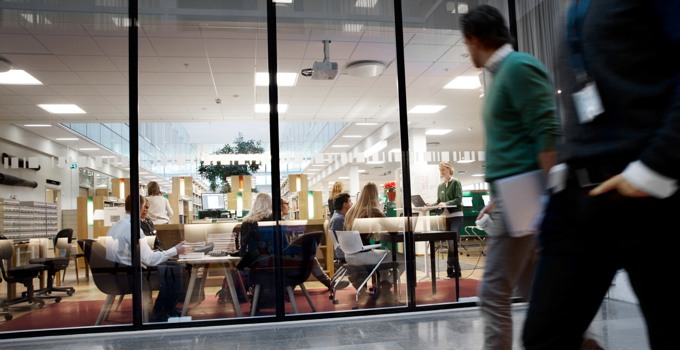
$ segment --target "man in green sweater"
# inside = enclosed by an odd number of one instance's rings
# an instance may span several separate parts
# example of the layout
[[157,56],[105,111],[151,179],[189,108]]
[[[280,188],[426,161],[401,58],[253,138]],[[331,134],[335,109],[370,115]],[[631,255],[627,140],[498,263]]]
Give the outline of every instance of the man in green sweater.
[[545,67],[532,55],[513,51],[509,31],[500,12],[491,6],[483,5],[472,10],[460,19],[465,42],[475,67],[486,69],[492,76],[491,84],[487,84],[484,100],[483,115],[486,137],[486,181],[491,184],[492,203],[482,210],[479,217],[488,212],[492,222],[486,229],[488,239],[485,271],[479,290],[480,306],[484,322],[484,349],[513,349],[511,305],[513,296],[519,296],[528,301],[536,259],[535,232],[518,237],[509,235],[502,214],[504,206],[512,206],[512,202],[504,202],[495,194],[494,181],[511,176],[540,169],[547,173],[556,161],[556,145],[559,134],[559,126],[555,114],[556,108],[551,79]]

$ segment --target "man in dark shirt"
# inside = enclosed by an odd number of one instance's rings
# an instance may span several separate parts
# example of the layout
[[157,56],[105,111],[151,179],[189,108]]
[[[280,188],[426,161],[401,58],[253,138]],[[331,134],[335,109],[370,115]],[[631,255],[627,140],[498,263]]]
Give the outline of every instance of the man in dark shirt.
[[[523,335],[525,349],[579,349],[583,333],[595,315],[617,272],[622,269],[626,271],[647,325],[650,349],[680,349],[680,339],[675,333],[677,324],[668,321],[677,315],[678,308],[663,283],[671,276],[677,263],[678,231],[674,217],[680,207],[680,194],[677,190],[680,173],[680,21],[680,1],[618,0],[579,0],[569,7],[567,26],[558,32],[566,34],[561,41],[556,85],[562,90],[564,144],[560,152],[562,165],[551,170],[552,193],[539,238],[541,250]],[[654,268],[640,261],[640,241],[647,232],[664,234],[664,243],[654,248]],[[651,224],[651,231],[646,229],[645,221]]]

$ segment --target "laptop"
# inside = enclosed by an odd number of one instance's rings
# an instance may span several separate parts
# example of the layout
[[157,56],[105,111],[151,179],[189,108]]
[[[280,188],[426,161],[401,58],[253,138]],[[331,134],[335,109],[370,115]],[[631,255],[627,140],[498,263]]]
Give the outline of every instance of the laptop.
[[411,201],[414,206],[417,207],[425,207],[427,206],[421,195],[412,195],[411,197]]

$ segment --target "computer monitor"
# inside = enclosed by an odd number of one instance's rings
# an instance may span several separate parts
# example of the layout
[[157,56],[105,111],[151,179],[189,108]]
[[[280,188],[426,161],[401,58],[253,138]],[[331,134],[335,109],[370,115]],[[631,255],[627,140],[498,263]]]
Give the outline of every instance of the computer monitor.
[[471,197],[462,197],[462,203],[463,207],[472,207],[473,205],[473,198]]
[[225,209],[224,194],[220,193],[203,193],[201,195],[202,205],[202,209],[207,210],[218,210]]
[[482,198],[485,206],[489,204],[490,200],[490,196],[488,195],[482,195]]

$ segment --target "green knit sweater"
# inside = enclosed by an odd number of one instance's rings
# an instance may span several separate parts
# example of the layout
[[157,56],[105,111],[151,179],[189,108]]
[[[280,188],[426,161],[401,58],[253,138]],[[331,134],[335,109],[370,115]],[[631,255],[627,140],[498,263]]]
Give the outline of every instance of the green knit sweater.
[[486,136],[486,181],[491,182],[497,179],[533,170],[539,169],[538,152],[556,149],[559,132],[559,126],[555,114],[556,108],[551,79],[545,67],[534,57],[526,53],[512,52],[499,65],[485,94],[483,114]]

